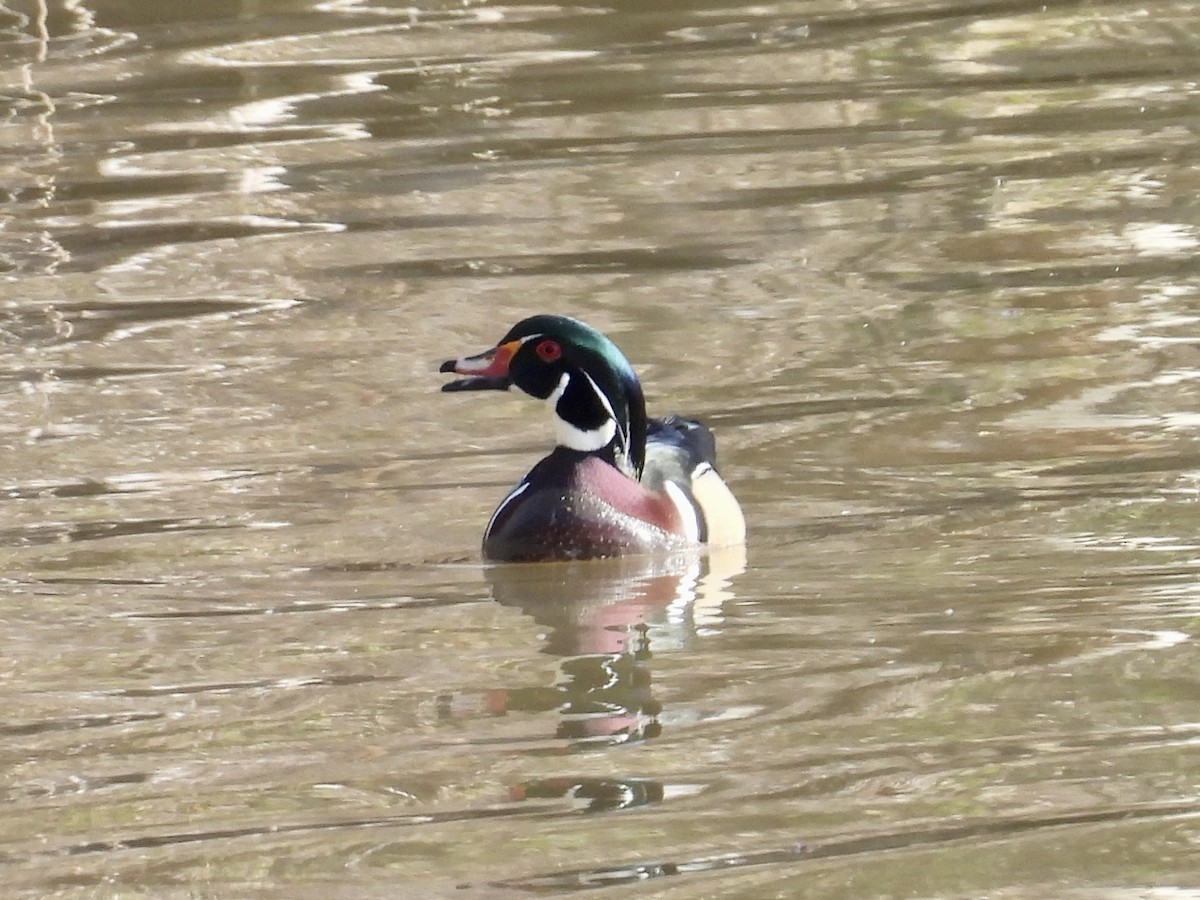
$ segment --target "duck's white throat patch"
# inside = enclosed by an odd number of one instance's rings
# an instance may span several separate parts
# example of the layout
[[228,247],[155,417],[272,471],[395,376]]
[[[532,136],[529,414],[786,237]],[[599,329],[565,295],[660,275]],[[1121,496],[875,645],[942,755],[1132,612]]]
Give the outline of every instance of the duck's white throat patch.
[[570,383],[571,374],[564,372],[557,386],[546,401],[554,416],[557,443],[561,446],[583,452],[594,452],[602,449],[612,442],[617,432],[617,424],[612,415],[611,407],[603,393],[587,374],[582,373],[609,413],[609,418],[601,425],[594,429],[586,430],[576,427],[561,417],[557,411],[557,405]]

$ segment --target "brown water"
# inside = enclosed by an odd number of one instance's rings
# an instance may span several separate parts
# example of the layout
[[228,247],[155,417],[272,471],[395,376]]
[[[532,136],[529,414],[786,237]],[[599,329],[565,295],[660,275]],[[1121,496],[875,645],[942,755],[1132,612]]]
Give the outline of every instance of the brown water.
[[[163,3],[151,0],[0,3],[0,480],[2,797],[0,876],[6,897],[499,897],[574,893],[647,897],[1200,897],[1200,504],[1200,6],[1194,3],[784,0],[778,3],[420,4],[360,0]],[[485,569],[476,548],[491,507],[548,445],[544,410],[521,397],[439,394],[438,361],[492,343],[517,319],[538,310],[576,314],[612,334],[641,372],[653,411],[679,410],[709,420],[752,530],[746,557]]]

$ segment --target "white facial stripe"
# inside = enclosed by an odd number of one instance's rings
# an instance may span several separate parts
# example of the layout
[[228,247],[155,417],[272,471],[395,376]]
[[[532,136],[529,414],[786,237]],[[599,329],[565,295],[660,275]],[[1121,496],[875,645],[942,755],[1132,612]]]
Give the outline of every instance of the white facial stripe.
[[614,439],[617,429],[616,422],[611,416],[611,408],[608,408],[611,417],[596,429],[586,430],[575,427],[566,421],[557,414],[556,406],[570,383],[571,374],[564,372],[557,386],[547,399],[547,403],[554,415],[557,443],[562,446],[583,452],[593,452],[604,448]]
[[663,482],[665,493],[666,493],[679,513],[683,525],[685,538],[690,541],[695,542],[699,541],[700,527],[699,516],[698,512],[681,487],[669,479]]
[[556,405],[565,392],[570,382],[570,374],[564,372],[560,379],[559,383],[546,399],[547,404],[550,408],[557,418]]
[[[594,392],[599,399],[608,414],[614,425],[614,435],[619,427],[619,421],[610,403],[608,398],[587,372],[583,372]],[[628,450],[629,444],[629,435],[622,429],[620,429],[622,447]]]

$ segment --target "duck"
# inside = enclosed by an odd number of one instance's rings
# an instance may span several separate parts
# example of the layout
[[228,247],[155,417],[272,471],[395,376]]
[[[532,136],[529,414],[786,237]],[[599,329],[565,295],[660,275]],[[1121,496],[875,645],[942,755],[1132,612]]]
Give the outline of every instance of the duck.
[[441,363],[440,372],[464,376],[441,386],[445,393],[515,389],[547,404],[554,422],[555,445],[501,501],[485,527],[482,545],[484,559],[496,562],[527,562],[595,559],[682,550],[696,546],[727,547],[745,543],[746,521],[736,498],[717,471],[715,439],[709,427],[678,415],[648,419],[642,387],[629,361],[612,340],[585,323],[563,315],[538,314],[519,321],[490,349]]

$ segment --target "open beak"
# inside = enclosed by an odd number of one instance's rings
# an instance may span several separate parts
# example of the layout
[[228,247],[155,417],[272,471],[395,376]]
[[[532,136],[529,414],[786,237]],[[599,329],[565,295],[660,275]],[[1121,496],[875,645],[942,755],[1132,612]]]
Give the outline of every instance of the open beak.
[[445,361],[438,370],[443,373],[456,373],[467,377],[442,385],[442,391],[449,392],[484,390],[507,390],[512,383],[509,367],[511,360],[521,345],[521,341],[511,341],[480,354]]

